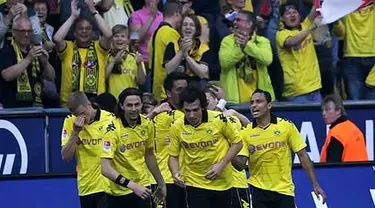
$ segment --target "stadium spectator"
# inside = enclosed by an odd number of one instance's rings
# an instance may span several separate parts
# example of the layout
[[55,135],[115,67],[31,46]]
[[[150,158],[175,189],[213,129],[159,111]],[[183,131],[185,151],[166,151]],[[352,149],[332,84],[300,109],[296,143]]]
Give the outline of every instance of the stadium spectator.
[[134,12],[134,8],[132,3],[131,0],[115,0],[115,3],[119,6],[123,7],[125,12],[128,18],[129,17],[130,17],[133,12]]
[[141,113],[144,115],[147,115],[153,111],[158,104],[158,103],[154,95],[150,93],[143,93],[142,98],[142,109]]
[[138,85],[144,84],[145,80],[145,75],[142,55],[136,52],[129,51],[128,42],[129,44],[128,35],[128,28],[123,25],[117,25],[112,28],[113,37],[112,40],[112,44],[113,48],[108,58],[108,63],[106,69],[106,76],[108,79],[108,91],[117,98],[123,89],[130,88],[128,87],[138,88]]
[[[203,16],[199,16],[199,15],[197,16],[201,25],[201,32],[200,41],[203,43],[205,43],[209,41],[209,26],[207,21]],[[181,10],[181,14],[184,16],[186,15],[195,14],[194,10],[192,8],[192,0],[179,0],[175,1],[180,5]]]
[[237,16],[239,11],[242,11],[245,7],[245,3],[247,3],[243,0],[224,0],[222,7],[222,11],[223,15],[221,20],[219,21],[224,22],[225,22],[227,27],[223,27],[220,31],[221,31],[220,35],[219,33],[220,39],[222,39],[230,34],[231,34],[231,30],[233,29],[233,23],[235,20]]
[[115,138],[119,136],[115,131],[114,120],[115,118],[113,114],[102,110],[93,108],[86,95],[82,92],[77,91],[70,94],[67,100],[67,105],[71,114],[66,117],[64,121],[61,139],[61,151],[62,159],[69,163],[76,154],[77,166],[77,173],[78,193],[80,200],[81,208],[106,208],[106,205],[104,189],[104,178],[101,173],[100,157],[103,147],[103,141],[113,137]]
[[[103,35],[99,41],[93,40],[92,35],[93,31],[91,23],[85,19],[79,19],[81,9],[79,9],[77,0],[73,0],[71,3],[71,7],[72,14],[67,20],[59,29],[54,36],[54,40],[56,44],[62,63],[61,91],[60,94],[62,106],[66,106],[67,95],[73,91],[84,91],[89,98],[94,97],[106,91],[105,80],[105,74],[106,60],[108,55],[108,51],[110,47],[110,40],[112,36],[112,32],[108,27],[104,20],[95,8],[93,0],[87,0],[87,4],[99,27]],[[75,36],[76,40],[74,41],[68,41],[64,40],[74,23]]]
[[183,17],[180,29],[181,38],[180,38],[179,42],[182,48],[177,50],[171,44],[166,48],[166,52],[164,56],[165,66],[168,72],[178,68],[178,71],[183,72],[187,74],[196,80],[202,81],[208,79],[209,72],[209,68],[208,64],[210,60],[210,53],[208,44],[200,42],[201,30],[201,25],[197,16],[192,14]]
[[54,81],[55,77],[55,71],[51,64],[48,61],[48,52],[39,46],[33,46],[32,41],[33,33],[31,21],[26,17],[19,17],[12,26],[13,35],[13,39],[10,45],[5,46],[0,52],[0,57],[5,57],[0,62],[1,77],[0,81],[1,85],[1,103],[7,108],[41,106],[42,104],[43,79]]
[[[109,138],[104,141],[103,149],[101,159],[102,174],[107,178],[105,185],[108,187],[106,191],[107,195],[108,208],[119,208],[126,207],[149,208],[151,196],[156,204],[165,199],[166,195],[166,188],[164,180],[160,172],[154,153],[154,126],[152,121],[145,116],[141,115],[142,102],[141,101],[142,92],[135,88],[126,88],[119,96],[119,100],[117,105],[115,126],[119,134],[115,137]],[[150,176],[147,169],[152,173],[153,177],[157,182],[157,189],[153,194],[149,188],[150,184]]]
[[[137,34],[138,38],[137,39],[139,46],[138,50],[142,54],[144,61],[148,67],[148,65],[147,62],[153,57],[149,57],[148,46],[153,34],[159,26],[163,21],[163,14],[158,10],[158,6],[159,0],[146,0],[143,8],[132,13],[131,16],[129,26],[130,24],[130,29],[131,35]],[[152,88],[152,83],[151,70],[148,68],[147,70],[147,74],[146,78],[147,80],[144,86],[142,86],[143,90],[147,92],[151,92]]]
[[[12,24],[18,16],[23,16],[27,17],[28,16],[27,11],[27,7],[23,4],[25,0],[7,0],[5,4],[0,5],[0,11],[4,18],[3,23],[4,21],[5,26],[8,28],[12,28]],[[12,30],[8,29],[5,39],[5,44],[9,45],[11,43],[12,39]]]
[[[306,171],[313,185],[315,194],[319,197],[323,197],[323,204],[326,200],[325,192],[321,189],[314,172],[313,165],[306,151],[306,145],[296,127],[292,122],[282,118],[276,117],[271,114],[271,93],[261,90],[256,90],[253,94],[250,103],[250,110],[254,120],[242,132],[244,143],[243,147],[236,159],[232,161],[234,167],[239,170],[243,170],[248,162],[250,173],[249,183],[251,187],[252,199],[252,207],[257,208],[290,207],[295,207],[294,192],[294,186],[291,175],[292,167],[292,159],[291,150],[296,153],[303,167]],[[266,148],[267,144],[269,148]]]
[[97,106],[99,108],[108,112],[114,113],[117,103],[117,99],[111,94],[106,92],[99,95],[95,98],[92,101],[93,105]]
[[244,103],[249,101],[252,93],[258,88],[270,91],[272,93],[272,97],[274,100],[273,88],[268,74],[267,67],[272,61],[272,51],[270,43],[266,38],[259,36],[254,32],[255,24],[252,13],[245,11],[240,11],[235,20],[232,34],[224,38],[221,44],[219,55],[222,71],[220,77],[220,86],[222,87],[226,94],[227,101],[233,103]]
[[[79,8],[81,12],[80,13],[79,18],[82,19],[86,19],[92,26],[93,34],[93,39],[95,40],[99,39],[99,37],[101,33],[102,32],[95,17],[92,16],[92,13],[91,8],[88,7],[86,2],[92,1],[90,0],[76,0],[77,2],[77,8]],[[64,24],[71,16],[72,12],[71,8],[71,4],[72,0],[59,0],[59,10],[60,24]],[[108,11],[112,7],[113,3],[114,0],[93,0],[93,3],[96,9],[99,13],[104,13]],[[69,30],[66,36],[67,41],[68,40],[75,40],[74,31],[75,30]]]
[[3,47],[7,32],[8,32],[8,29],[5,23],[4,22],[4,17],[2,13],[0,13],[0,50]]
[[232,173],[230,161],[235,157],[242,147],[242,140],[240,134],[234,126],[228,123],[228,118],[219,112],[209,111],[206,109],[207,103],[206,97],[203,91],[196,87],[190,85],[181,92],[180,99],[180,105],[184,113],[184,117],[176,120],[170,129],[169,168],[176,184],[186,189],[186,198],[189,208],[195,208],[208,207],[229,208],[231,203]]
[[341,63],[347,94],[349,100],[371,99],[375,99],[371,94],[372,89],[367,88],[365,85],[365,80],[371,69],[375,64],[375,37],[373,28],[375,28],[375,4],[371,1],[364,1],[362,6],[357,11],[345,16],[334,25],[333,31],[338,37],[343,38],[344,44],[342,65]]
[[167,76],[164,82],[164,88],[167,95],[167,99],[150,113],[148,117],[153,118],[155,129],[155,147],[157,151],[156,154],[157,161],[164,179],[167,185],[167,189],[166,208],[186,208],[185,190],[175,185],[173,178],[169,170],[168,165],[170,138],[170,129],[173,122],[178,118],[183,117],[183,113],[180,109],[179,102],[180,94],[184,88],[186,88],[188,84],[188,75],[181,73],[177,72],[173,72]]
[[49,13],[48,8],[48,2],[45,0],[36,0],[34,4],[34,9],[40,21],[41,32],[42,36],[43,48],[49,52],[51,52],[55,45],[54,46],[53,40],[54,28],[46,22]]
[[368,161],[368,155],[366,147],[365,140],[364,136],[361,130],[348,118],[342,101],[340,97],[334,95],[330,95],[325,97],[321,105],[322,109],[322,113],[325,124],[330,125],[330,129],[326,138],[324,145],[323,144],[320,160],[322,162],[349,162]]
[[314,17],[315,9],[313,8],[309,16],[301,23],[301,15],[298,5],[291,0],[280,6],[280,15],[283,26],[277,33],[276,37],[278,53],[284,73],[284,89],[283,96],[289,101],[297,103],[310,102],[321,102],[321,96],[319,91],[322,87],[321,82],[321,78],[319,66],[312,37],[312,33],[317,27],[321,25],[321,16]]
[[114,0],[111,7],[108,11],[103,13],[102,15],[109,27],[110,28],[112,29],[114,26],[119,24],[120,25],[128,26],[129,18],[126,13],[123,6],[121,6]]
[[[163,14],[164,16],[164,20],[153,34],[152,38],[149,42],[149,66],[153,74],[152,87],[152,92],[156,97],[159,102],[165,99],[166,95],[163,86],[164,81],[167,75],[172,72],[178,70],[178,68],[168,68],[165,63],[169,61],[171,65],[174,62],[180,62],[183,53],[178,53],[170,60],[165,60],[164,58],[168,47],[176,48],[180,36],[177,30],[180,26],[182,18],[180,13],[180,9],[178,4],[174,3],[167,3],[164,8]],[[186,51],[186,43],[183,50]]]

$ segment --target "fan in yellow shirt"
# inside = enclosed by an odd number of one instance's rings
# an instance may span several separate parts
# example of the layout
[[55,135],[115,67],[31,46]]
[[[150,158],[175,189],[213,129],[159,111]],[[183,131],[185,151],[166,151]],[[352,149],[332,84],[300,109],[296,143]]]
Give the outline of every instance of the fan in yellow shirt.
[[[165,199],[166,193],[166,188],[164,180],[160,172],[154,153],[154,126],[152,121],[140,114],[142,106],[141,98],[142,94],[137,88],[128,88],[121,92],[119,96],[119,100],[116,113],[117,118],[115,123],[119,136],[110,138],[105,140],[101,157],[102,174],[107,178],[105,181],[105,190],[107,197],[108,208],[129,207],[148,208],[150,201],[146,199],[154,198],[154,202],[158,204]],[[154,194],[150,189],[145,187],[150,186],[150,178],[147,169],[150,171],[157,182],[158,186]]]
[[311,23],[314,13],[314,7],[311,13],[301,24],[301,16],[297,4],[293,2],[289,1],[280,7],[280,15],[284,28],[278,31],[276,35],[277,49],[284,75],[284,90],[283,95],[288,101],[297,102],[317,102],[321,101],[319,89],[322,88],[320,70],[311,32],[317,28],[317,24],[320,24],[321,18],[317,17],[313,20],[317,23]]
[[145,71],[143,63],[143,58],[139,53],[135,52],[128,51],[128,28],[123,25],[116,25],[112,28],[113,38],[113,48],[111,53],[108,58],[108,63],[106,69],[106,76],[108,79],[108,92],[117,98],[123,89],[132,87],[137,89],[139,84],[140,85],[144,84],[145,80]]
[[374,90],[373,88],[367,88],[364,81],[369,73],[372,73],[371,70],[375,64],[375,33],[373,28],[375,28],[375,4],[373,0],[363,1],[363,5],[357,10],[347,15],[338,21],[334,26],[333,30],[335,34],[343,39],[344,45],[344,57],[341,64],[343,68],[342,70],[345,83],[347,90],[348,99],[353,100],[359,100],[364,98],[371,99],[375,99]]
[[250,173],[249,183],[252,191],[252,206],[255,208],[262,207],[266,208],[281,207],[295,207],[294,196],[294,186],[291,175],[292,163],[291,150],[296,153],[303,167],[308,174],[313,184],[315,194],[323,196],[323,204],[326,199],[325,193],[320,187],[315,175],[311,161],[305,150],[306,146],[297,129],[291,121],[273,116],[271,113],[272,106],[270,93],[262,90],[256,90],[253,94],[250,103],[250,110],[252,115],[255,120],[242,132],[242,136],[244,145],[238,157],[231,163],[239,170],[246,168],[246,162],[248,162]]
[[232,183],[232,169],[229,163],[235,157],[242,147],[242,140],[239,133],[235,127],[228,122],[228,118],[220,112],[210,111],[206,110],[207,102],[206,97],[203,91],[195,86],[190,85],[180,94],[180,106],[182,106],[184,117],[176,120],[170,130],[170,138],[171,142],[169,152],[169,167],[176,184],[186,188],[187,203],[190,208],[212,207],[225,208],[230,207],[230,202]]
[[116,136],[113,127],[113,123],[115,118],[113,114],[99,109],[94,109],[86,96],[83,92],[74,92],[68,97],[67,102],[68,107],[72,115],[67,116],[64,121],[61,141],[62,151],[61,151],[63,160],[69,162],[75,154],[77,161],[77,170],[78,192],[80,199],[81,207],[86,208],[99,208],[97,207],[106,208],[105,197],[103,187],[104,177],[102,177],[100,167],[100,157],[104,140]]

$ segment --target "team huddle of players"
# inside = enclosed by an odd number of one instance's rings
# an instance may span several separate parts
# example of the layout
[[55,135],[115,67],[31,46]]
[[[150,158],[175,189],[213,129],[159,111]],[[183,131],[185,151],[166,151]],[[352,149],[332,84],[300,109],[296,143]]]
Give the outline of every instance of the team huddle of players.
[[[325,193],[320,187],[315,176],[312,164],[305,150],[306,145],[293,123],[285,119],[275,117],[271,113],[271,95],[267,92],[258,90],[253,93],[250,103],[250,110],[254,118],[252,122],[236,111],[225,109],[225,101],[222,91],[214,85],[209,85],[203,90],[196,82],[190,82],[187,75],[175,72],[168,75],[163,85],[168,99],[146,115],[141,115],[142,103],[142,92],[134,88],[126,88],[119,96],[115,114],[100,110],[91,104],[83,92],[74,92],[69,96],[67,104],[71,114],[64,121],[62,136],[62,158],[69,162],[75,154],[77,161],[77,179],[81,208],[147,208],[155,207],[178,208],[239,208],[243,207],[266,208],[270,207],[290,208],[294,207],[294,186],[291,176],[292,159],[291,150],[296,153],[313,184],[314,192],[326,199]],[[244,170],[248,163],[250,176],[248,180]]]

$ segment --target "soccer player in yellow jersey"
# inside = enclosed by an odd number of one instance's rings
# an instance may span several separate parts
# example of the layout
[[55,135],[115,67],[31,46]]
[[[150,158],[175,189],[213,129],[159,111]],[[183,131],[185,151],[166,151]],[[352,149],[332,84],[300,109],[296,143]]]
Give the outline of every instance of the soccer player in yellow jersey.
[[[172,122],[173,122],[178,118],[183,117],[183,112],[179,110],[179,96],[182,91],[188,84],[189,75],[179,72],[173,72],[167,76],[164,82],[164,88],[166,92],[167,99],[150,114],[148,116],[153,119],[155,127],[155,149],[157,161],[164,179],[166,182],[167,190],[168,194],[166,200],[166,208],[186,208],[185,197],[185,193],[184,189],[175,185],[171,174],[168,167],[169,150],[170,142],[170,134],[169,134]],[[169,109],[168,111],[160,112],[161,109]]]
[[250,110],[255,120],[242,132],[242,136],[244,145],[239,155],[232,163],[238,170],[245,169],[247,160],[249,166],[250,174],[249,183],[251,187],[252,201],[253,208],[295,208],[294,195],[294,186],[291,174],[292,164],[291,149],[298,156],[302,166],[304,168],[312,182],[314,191],[319,199],[320,195],[323,199],[323,204],[326,200],[325,193],[320,186],[315,175],[313,165],[305,150],[306,146],[297,129],[291,121],[281,118],[276,117],[271,114],[271,97],[270,93],[262,90],[256,90],[253,94],[250,103]]
[[203,91],[197,87],[189,85],[180,95],[180,104],[184,113],[184,117],[177,119],[172,126],[170,130],[170,138],[171,142],[169,152],[169,168],[176,184],[186,188],[186,197],[189,208],[229,208],[231,200],[232,176],[232,169],[230,162],[237,154],[242,147],[242,140],[238,131],[233,125],[228,123],[228,118],[220,112],[210,111],[206,110],[207,102],[206,97]]
[[113,114],[99,109],[94,109],[86,96],[83,92],[74,92],[68,97],[67,102],[68,107],[72,115],[67,116],[64,121],[62,136],[62,150],[61,152],[63,160],[69,162],[76,154],[77,164],[77,170],[78,192],[80,199],[81,208],[106,208],[105,195],[103,188],[104,177],[101,175],[100,164],[100,157],[102,150],[103,143],[106,138],[110,138],[114,136],[113,122],[115,118]]
[[[166,188],[164,180],[160,172],[154,153],[154,126],[152,121],[146,117],[140,114],[142,108],[142,104],[141,100],[142,92],[135,88],[127,88],[120,93],[116,114],[117,119],[115,124],[118,131],[118,136],[105,140],[101,157],[102,174],[107,178],[105,181],[105,191],[107,194],[107,200],[108,208],[122,208],[126,207],[143,208],[148,208],[150,204],[150,198],[153,197],[156,204],[164,200],[166,195]],[[149,188],[150,184],[150,176],[147,169],[151,172],[158,185],[157,189],[153,194]]]
[[[221,107],[219,102],[218,97],[223,98],[223,93],[221,89],[213,85],[207,84],[205,90],[206,97],[208,102],[207,107],[208,110],[217,110],[222,111],[228,118],[228,122],[233,125],[234,125],[237,130],[241,132],[242,126],[246,126],[249,122],[247,118],[241,114],[233,110],[229,110],[225,109],[221,110]],[[231,196],[232,194],[231,201],[231,208],[239,208],[248,207],[250,204],[250,197],[249,188],[247,182],[247,178],[245,170],[239,171],[232,167],[233,180],[232,184],[233,186]],[[243,125],[241,124],[240,119],[245,120]]]

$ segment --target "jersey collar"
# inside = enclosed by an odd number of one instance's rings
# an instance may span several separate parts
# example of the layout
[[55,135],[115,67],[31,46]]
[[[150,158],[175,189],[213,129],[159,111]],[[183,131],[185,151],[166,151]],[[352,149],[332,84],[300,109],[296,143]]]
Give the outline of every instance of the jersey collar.
[[[205,109],[203,110],[202,111],[202,120],[201,124],[203,123],[207,123],[208,121],[208,113],[206,109]],[[185,125],[189,125],[193,126],[190,124],[186,118],[184,118],[184,123]],[[200,125],[196,126],[193,127],[197,127]]]
[[[277,124],[277,117],[272,114],[271,115],[271,124]],[[258,127],[258,125],[256,121],[256,119],[253,119],[252,123],[252,127],[253,129],[257,127]]]
[[88,124],[91,124],[95,122],[100,120],[100,118],[101,112],[99,108],[97,110],[96,108],[96,113],[93,121]]
[[340,116],[342,117],[339,117],[336,121],[331,124],[329,128],[331,129],[335,127],[337,125],[348,120],[349,119],[345,116]]
[[[124,117],[121,117],[121,120],[124,127],[131,127],[129,123],[128,125],[128,123]],[[137,121],[136,125],[140,125],[141,123],[141,116],[139,116],[137,120]]]

